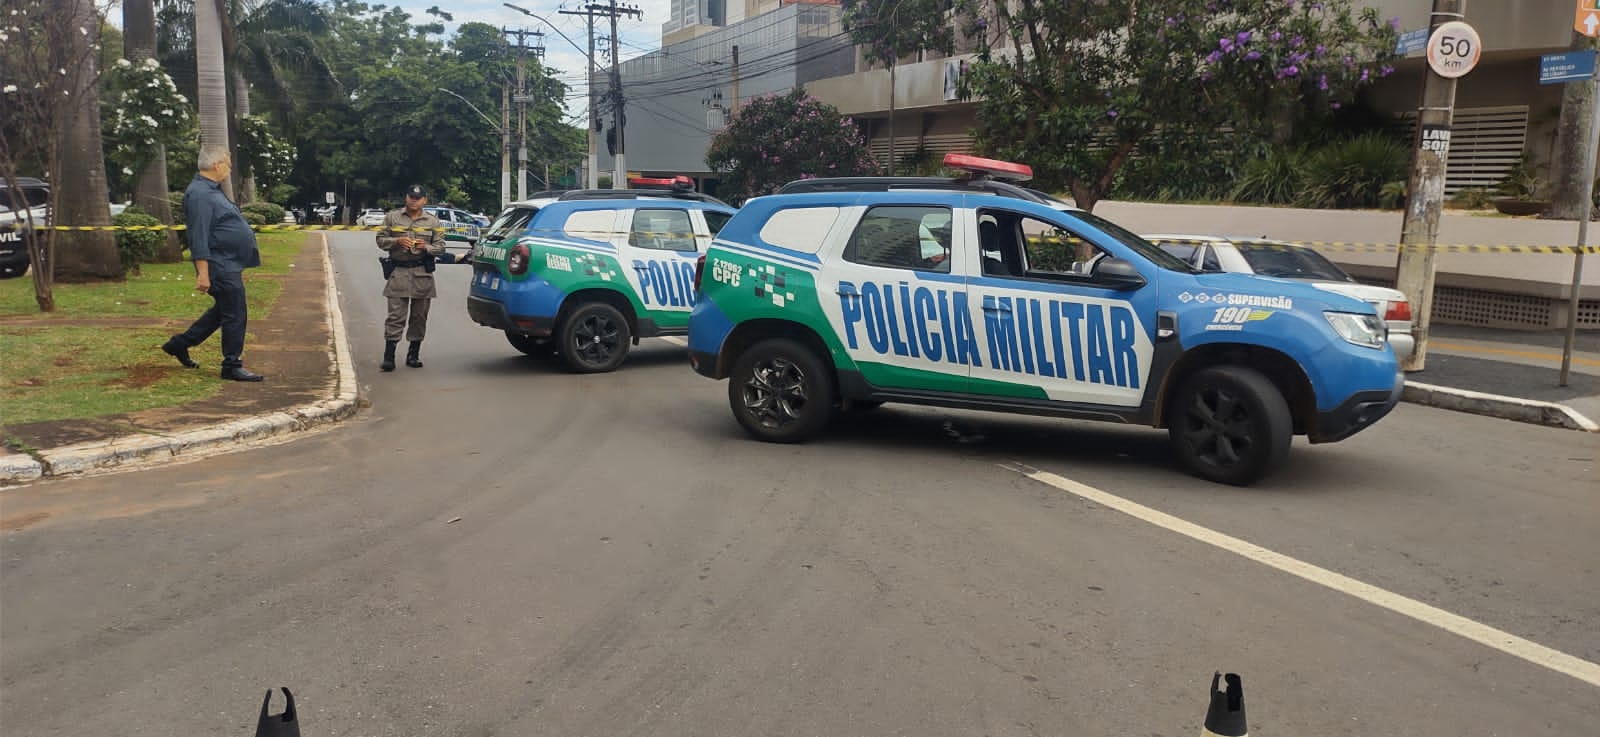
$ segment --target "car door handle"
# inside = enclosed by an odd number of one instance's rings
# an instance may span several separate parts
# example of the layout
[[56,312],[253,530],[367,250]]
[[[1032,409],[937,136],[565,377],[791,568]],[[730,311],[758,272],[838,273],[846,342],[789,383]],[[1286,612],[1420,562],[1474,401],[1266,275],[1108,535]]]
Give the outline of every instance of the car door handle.
[[841,297],[860,298],[860,293],[853,291],[837,290],[836,294]]
[[1013,312],[1012,308],[1009,306],[999,306],[991,303],[987,303],[981,308],[987,312]]

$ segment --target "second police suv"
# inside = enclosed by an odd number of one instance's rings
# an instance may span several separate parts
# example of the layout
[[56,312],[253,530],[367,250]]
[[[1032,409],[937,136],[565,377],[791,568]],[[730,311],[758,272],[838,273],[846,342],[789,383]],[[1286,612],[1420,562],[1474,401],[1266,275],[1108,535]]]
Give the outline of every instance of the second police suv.
[[670,179],[632,178],[629,190],[571,190],[540,193],[505,210],[485,233],[473,256],[474,271],[468,301],[469,316],[480,325],[503,331],[512,347],[531,355],[557,354],[576,373],[615,371],[638,338],[685,334],[693,297],[693,265],[735,209],[714,198],[692,191],[692,181],[682,176]]
[[945,165],[968,172],[961,177],[807,179],[746,203],[723,228],[696,268],[697,299],[688,326],[691,364],[703,376],[728,380],[731,411],[750,435],[769,442],[798,442],[819,432],[837,410],[893,402],[1111,421],[1168,429],[1177,456],[1189,471],[1208,480],[1240,485],[1254,483],[1283,462],[1295,434],[1316,443],[1337,442],[1378,421],[1398,402],[1404,383],[1383,322],[1368,303],[1288,280],[1229,273],[1202,273],[1138,236],[1104,219],[1012,182],[1032,178],[1027,166],[952,154]]

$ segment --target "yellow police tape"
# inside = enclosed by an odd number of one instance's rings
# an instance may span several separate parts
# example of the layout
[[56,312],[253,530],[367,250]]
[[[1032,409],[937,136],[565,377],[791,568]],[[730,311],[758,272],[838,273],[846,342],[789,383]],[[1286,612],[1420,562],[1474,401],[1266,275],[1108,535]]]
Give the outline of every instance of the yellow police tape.
[[[1305,247],[1313,250],[1380,253],[1406,250],[1419,251],[1430,250],[1443,253],[1513,254],[1600,254],[1600,246],[1546,245],[1484,245],[1438,244],[1427,246],[1422,244],[1372,243],[1317,241],[1286,241],[1282,243],[1261,242],[1252,244],[1261,247],[1277,247],[1282,248]],[[335,225],[302,225],[274,224],[250,226],[258,232],[327,231],[357,231],[374,232],[383,230],[383,226]],[[186,230],[186,225],[45,226],[38,229],[74,232],[105,231],[133,231]],[[663,238],[694,238],[698,234],[655,231],[598,231],[550,229],[551,234],[579,235],[609,238],[620,235],[642,235]],[[1155,239],[1156,243],[1204,244],[1210,241],[1177,239]],[[447,232],[464,232],[465,228],[442,228]]]

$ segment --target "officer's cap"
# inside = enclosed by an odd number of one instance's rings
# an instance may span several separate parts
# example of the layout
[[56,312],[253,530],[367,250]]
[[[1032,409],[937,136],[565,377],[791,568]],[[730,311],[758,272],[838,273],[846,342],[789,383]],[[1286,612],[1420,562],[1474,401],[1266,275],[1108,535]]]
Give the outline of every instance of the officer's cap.
[[424,188],[418,184],[413,184],[406,189],[404,194],[408,198],[424,199],[428,196]]

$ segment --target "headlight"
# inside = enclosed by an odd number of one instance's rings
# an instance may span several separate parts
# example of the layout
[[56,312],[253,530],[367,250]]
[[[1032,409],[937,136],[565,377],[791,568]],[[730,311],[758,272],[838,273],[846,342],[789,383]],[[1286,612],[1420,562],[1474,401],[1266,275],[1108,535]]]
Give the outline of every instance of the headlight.
[[1328,311],[1323,313],[1336,333],[1349,343],[1371,348],[1382,348],[1386,342],[1386,325],[1375,315]]

